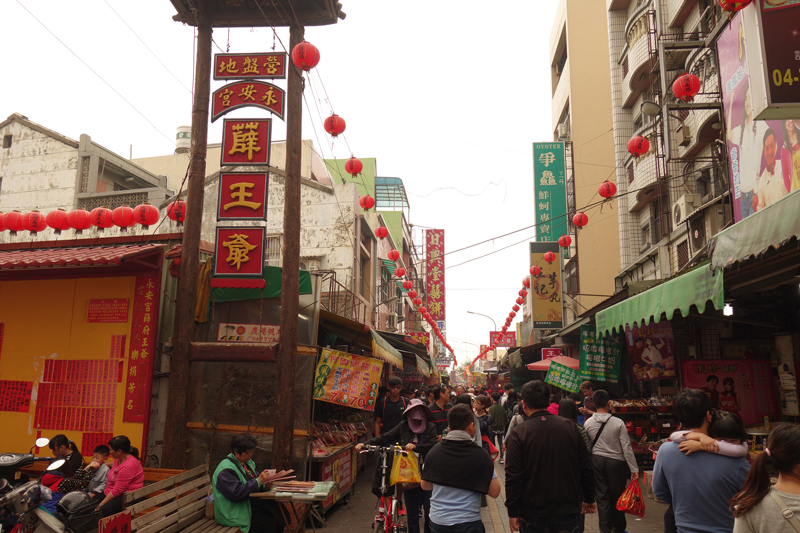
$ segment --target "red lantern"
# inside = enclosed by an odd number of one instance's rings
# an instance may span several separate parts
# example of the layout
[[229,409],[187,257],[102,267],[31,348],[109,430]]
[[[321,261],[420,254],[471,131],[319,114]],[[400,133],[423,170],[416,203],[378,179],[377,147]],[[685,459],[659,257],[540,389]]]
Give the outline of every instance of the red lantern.
[[519,311],[520,308],[518,304],[517,306],[516,303],[512,308],[514,312]]
[[371,329],[369,325],[365,325],[364,327],[364,331],[366,332],[369,332]]
[[15,236],[19,230],[20,231],[24,230],[24,227],[22,219],[22,214],[19,210],[14,210],[10,212],[3,215],[3,225],[9,230],[11,235]]
[[606,180],[600,185],[599,189],[599,193],[601,197],[605,198],[609,198],[613,197],[616,193],[617,189],[616,185],[612,182]]
[[541,267],[540,267],[537,265],[530,267],[530,272],[533,276],[537,276],[538,277],[541,273],[542,272]]
[[405,280],[402,284],[403,288],[407,290],[412,288],[414,283],[409,280]]
[[516,303],[520,305],[522,305],[524,303],[524,299],[522,297],[518,297],[516,300]]
[[416,298],[417,296],[417,292],[413,290],[409,290],[408,293],[408,297],[412,299]]
[[527,296],[527,290],[523,289],[521,289],[518,293],[520,297],[524,297],[523,298]]
[[7,229],[4,223],[4,216],[2,212],[0,212],[0,232],[2,232],[6,230]]
[[546,262],[550,264],[554,262],[556,258],[556,254],[550,251],[549,251],[545,253],[543,257]]
[[360,160],[353,156],[346,162],[344,167],[346,172],[352,175],[356,175],[362,172],[363,168],[363,164]]
[[346,128],[345,120],[336,114],[332,114],[331,116],[325,119],[324,123],[324,127],[325,131],[329,133],[332,137],[336,138],[340,134],[344,132]]
[[60,235],[61,231],[70,229],[70,226],[67,221],[67,212],[62,209],[58,209],[47,214],[46,219],[47,225],[53,229],[54,229],[54,234]]
[[582,212],[578,212],[573,217],[573,223],[576,227],[581,228],[588,224],[588,216]]
[[77,209],[67,213],[67,221],[71,228],[75,229],[75,234],[81,234],[83,230],[89,229],[92,225],[91,220],[91,216],[89,212],[82,209]]
[[423,306],[419,306],[417,310],[421,313],[424,313],[428,310]]
[[360,198],[359,203],[362,208],[367,211],[373,207],[374,207],[375,203],[375,202],[374,198],[369,195],[365,195]]
[[400,254],[396,249],[391,249],[388,254],[388,258],[393,261],[399,260]]
[[636,158],[648,152],[650,145],[649,140],[645,137],[641,135],[636,135],[630,139],[627,146],[630,153]]
[[[419,306],[423,303],[422,302],[421,298],[417,298],[413,299],[414,306]],[[423,312],[422,310],[423,315],[425,314],[424,310]]]
[[501,329],[502,332],[505,333],[507,331],[508,327],[509,326],[504,325]]
[[121,232],[127,232],[127,228],[135,225],[137,223],[134,219],[133,209],[126,205],[123,205],[113,210],[112,215],[112,222],[119,227]]
[[[427,312],[423,314],[423,318],[424,317],[426,321],[431,322],[432,320],[432,316]],[[420,302],[421,304],[421,299]]]
[[317,66],[320,60],[320,53],[317,47],[306,41],[302,41],[292,49],[291,56],[292,60],[296,67],[300,68],[305,71],[308,71]]
[[752,0],[718,0],[720,7],[724,10],[728,12],[734,12],[739,11],[743,9],[752,3]]
[[516,315],[517,314],[513,311],[509,313],[509,316],[513,319]]
[[92,224],[97,227],[98,227],[100,232],[103,232],[105,228],[109,228],[113,226],[112,211],[104,207],[98,207],[91,211],[90,215]]
[[525,278],[522,283],[524,287],[529,288],[530,288],[531,283],[529,278]]
[[182,225],[185,219],[186,213],[186,202],[182,200],[178,200],[169,204],[167,210],[167,214],[170,219],[176,222],[178,226]]
[[47,228],[46,217],[36,210],[26,213],[21,217],[24,229],[30,232],[31,236],[35,236],[39,231],[43,231]]
[[388,236],[389,232],[388,228],[382,226],[377,228],[375,233],[377,237],[382,240],[386,238]]
[[564,248],[570,247],[572,240],[570,236],[566,234],[561,236],[558,240],[559,245]]
[[672,88],[673,92],[678,99],[687,102],[691,102],[700,89],[700,79],[695,75],[687,73],[678,77],[674,82]]
[[135,222],[141,225],[143,230],[148,230],[150,225],[157,223],[159,219],[159,212],[156,207],[148,203],[144,203],[133,209],[133,213]]
[[[403,277],[406,273],[406,270],[402,267],[397,267],[395,270],[395,276],[399,277]],[[409,288],[411,287],[406,287]]]

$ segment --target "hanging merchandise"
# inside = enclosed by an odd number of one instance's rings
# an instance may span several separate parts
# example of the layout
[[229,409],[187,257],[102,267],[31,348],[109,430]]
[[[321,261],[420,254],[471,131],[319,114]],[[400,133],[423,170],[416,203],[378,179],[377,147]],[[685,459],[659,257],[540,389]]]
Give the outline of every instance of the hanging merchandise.
[[724,10],[728,12],[735,12],[739,11],[743,9],[752,3],[752,0],[718,0],[720,7]]
[[687,73],[676,78],[672,86],[673,94],[679,99],[685,102],[691,102],[698,93],[700,88],[700,79],[695,75]]
[[588,216],[582,212],[578,212],[573,217],[573,223],[576,227],[581,228],[588,224]]
[[336,138],[340,134],[344,132],[346,128],[345,120],[336,114],[332,114],[331,116],[325,119],[324,123],[324,127],[325,131],[329,133],[332,137]]
[[92,227],[90,212],[82,209],[77,209],[67,213],[67,221],[71,228],[75,229],[75,234],[81,234],[83,231]]
[[543,257],[545,261],[549,264],[553,263],[554,262],[556,258],[556,254],[550,251],[549,251],[545,253]]
[[15,210],[4,214],[3,217],[3,225],[10,231],[10,235],[16,236],[17,232],[25,229],[23,224],[22,217],[22,212]]
[[[568,248],[571,244],[572,240],[570,236],[565,234],[560,237],[558,241],[559,245],[564,248]],[[547,253],[551,253],[553,252],[549,252]],[[545,253],[545,257],[547,256]]]
[[389,232],[388,228],[381,226],[376,229],[375,233],[378,238],[382,240],[386,238],[389,234]]
[[303,41],[294,47],[291,54],[292,60],[295,65],[305,71],[308,71],[317,66],[320,60],[320,52],[314,45],[306,41]]
[[35,236],[39,231],[43,231],[47,228],[46,217],[39,212],[35,210],[21,216],[24,229],[30,232],[30,236]]
[[605,180],[599,187],[599,195],[604,198],[609,198],[613,197],[616,193],[617,189],[616,185],[612,182]]
[[159,212],[156,207],[148,203],[144,203],[133,209],[134,219],[137,223],[141,225],[143,230],[148,230],[150,225],[157,223],[159,219]]
[[397,249],[393,249],[388,252],[388,258],[392,261],[396,261],[400,258],[400,254]]
[[363,164],[360,160],[353,156],[346,162],[344,167],[346,172],[354,176],[362,172],[363,168]]
[[[396,277],[402,277],[406,274],[406,270],[402,267],[398,267],[395,269],[395,273],[394,273]],[[406,287],[406,283],[412,283],[409,281],[405,282],[403,282],[403,284],[404,288],[409,289],[411,288],[411,285],[407,286]]]
[[170,219],[176,222],[178,226],[182,225],[185,219],[186,213],[186,202],[182,200],[178,200],[169,204],[167,210],[167,214]]
[[96,226],[99,232],[103,232],[107,228],[113,227],[112,212],[110,209],[103,207],[98,207],[91,211],[90,216],[92,225]]
[[70,226],[67,221],[67,217],[68,213],[64,210],[60,208],[47,214],[46,219],[47,225],[53,229],[54,229],[54,234],[60,235],[61,231],[70,229]]
[[365,195],[360,198],[359,203],[364,210],[369,211],[375,204],[374,198],[369,195]]
[[641,135],[636,135],[629,140],[627,147],[629,152],[636,158],[637,158],[649,151],[650,145],[649,140],[645,137]]
[[127,228],[134,226],[136,223],[133,213],[133,209],[127,205],[123,205],[113,210],[112,215],[112,220],[115,225],[119,227],[121,232],[127,232]]

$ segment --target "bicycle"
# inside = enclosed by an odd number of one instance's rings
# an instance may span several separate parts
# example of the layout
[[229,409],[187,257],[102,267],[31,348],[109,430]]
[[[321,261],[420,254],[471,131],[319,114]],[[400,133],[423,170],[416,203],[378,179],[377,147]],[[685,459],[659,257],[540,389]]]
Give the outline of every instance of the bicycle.
[[391,496],[387,495],[389,487],[386,483],[387,465],[387,453],[392,452],[399,451],[404,454],[408,453],[405,449],[399,446],[391,446],[385,447],[368,445],[364,445],[360,453],[375,451],[380,454],[381,468],[381,482],[380,491],[381,495],[378,504],[378,513],[375,517],[372,527],[376,533],[407,533],[407,525],[399,520],[399,500]]

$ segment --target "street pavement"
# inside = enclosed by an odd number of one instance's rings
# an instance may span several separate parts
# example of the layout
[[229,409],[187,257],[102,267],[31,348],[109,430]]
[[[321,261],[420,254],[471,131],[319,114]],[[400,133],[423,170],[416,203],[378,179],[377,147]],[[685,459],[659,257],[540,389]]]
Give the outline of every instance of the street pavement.
[[[363,469],[359,474],[349,503],[345,504],[341,501],[328,510],[325,516],[325,524],[319,533],[361,533],[371,531],[373,520],[377,510],[376,504],[377,499],[371,492],[371,476],[374,469],[369,460]],[[639,520],[629,515],[627,533],[663,533],[663,515],[667,507],[666,504],[657,503],[652,499],[645,497],[646,508],[645,517]],[[487,533],[510,533],[505,505],[505,491],[503,486],[499,499],[488,498],[488,507],[482,508],[481,514]],[[587,515],[585,533],[600,533],[596,514]],[[495,463],[498,477],[503,481],[505,473],[503,465]]]

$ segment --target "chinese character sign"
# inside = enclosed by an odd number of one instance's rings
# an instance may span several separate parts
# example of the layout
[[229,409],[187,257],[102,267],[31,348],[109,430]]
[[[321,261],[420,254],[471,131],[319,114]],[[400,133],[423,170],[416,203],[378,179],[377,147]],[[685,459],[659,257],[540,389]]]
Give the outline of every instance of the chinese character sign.
[[652,323],[644,327],[639,327],[639,325],[627,326],[625,332],[634,379],[641,381],[646,380],[676,378],[675,344],[671,322],[666,319],[657,323]]
[[223,342],[262,343],[275,343],[279,341],[280,335],[280,325],[274,325],[245,324],[225,323],[220,323],[218,331],[218,341]]
[[159,278],[155,276],[136,277],[133,304],[130,350],[126,372],[123,417],[123,422],[143,422],[149,417],[150,381],[155,353],[156,332],[158,323],[159,293]]
[[555,252],[560,259],[559,246],[557,242],[530,242],[530,256],[531,266],[536,265],[540,266],[541,270],[540,275],[531,277],[531,304],[534,329],[559,329],[563,327],[562,278],[561,271],[561,260],[557,260],[551,263],[544,262],[544,254],[549,251]]
[[251,79],[285,79],[287,56],[286,52],[271,52],[269,53],[219,54],[214,55],[214,80]]
[[261,227],[217,227],[214,276],[239,276],[262,277],[264,264],[264,250],[265,228]]
[[542,360],[551,359],[563,355],[563,350],[560,348],[542,348]]
[[579,389],[580,381],[577,370],[571,368],[556,362],[552,362],[544,381],[549,384],[572,393],[577,393]]
[[268,83],[256,81],[243,81],[227,85],[215,91],[212,96],[212,106],[211,121],[213,122],[234,109],[246,107],[254,107],[269,111],[283,119],[285,97],[284,92],[281,88]]
[[433,319],[438,321],[445,319],[445,298],[444,263],[444,230],[426,230],[426,259],[427,269],[426,282],[427,308]]
[[426,348],[430,347],[430,333],[426,332],[421,332],[407,331],[406,336],[414,340],[423,344]]
[[271,134],[271,119],[224,119],[223,124],[223,134],[221,154],[221,166],[267,165],[269,161]]
[[221,173],[219,179],[217,215],[217,220],[265,220],[267,215],[268,173]]
[[377,397],[380,378],[383,367],[383,361],[350,354],[334,350],[327,349],[322,351],[321,357],[316,369],[313,393],[313,398],[319,400],[366,410],[373,411]]
[[566,180],[564,146],[564,142],[554,142],[550,143],[533,143],[534,169],[534,209],[536,228],[537,242],[557,241],[561,235],[568,233],[566,193]]
[[508,332],[504,333],[501,331],[494,331],[490,333],[490,344],[495,344],[499,347],[516,347],[516,332]]
[[615,383],[619,382],[621,359],[621,344],[616,337],[609,335],[605,337],[597,337],[594,326],[583,325],[580,330],[580,362],[579,379],[584,380],[601,381]]

